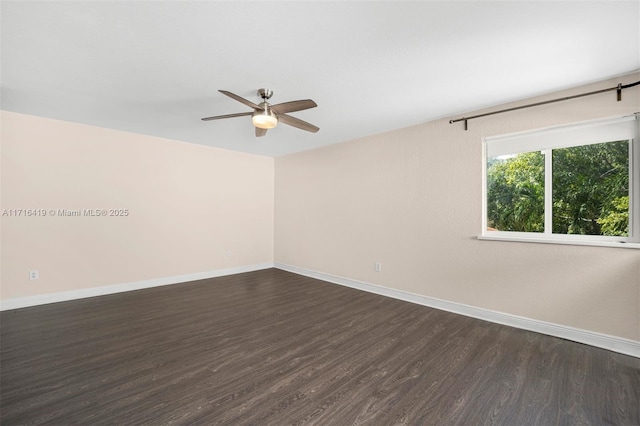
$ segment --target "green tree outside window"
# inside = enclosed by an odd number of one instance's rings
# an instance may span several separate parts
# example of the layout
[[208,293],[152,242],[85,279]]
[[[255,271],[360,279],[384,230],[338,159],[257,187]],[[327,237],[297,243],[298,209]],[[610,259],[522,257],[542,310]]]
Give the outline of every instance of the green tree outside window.
[[[629,141],[612,142],[570,147],[552,150],[552,202],[553,206],[552,232],[558,234],[570,234],[620,236],[629,236]],[[501,231],[534,232],[544,232],[544,155],[537,151],[503,157],[489,158],[487,166],[487,223],[490,228]]]

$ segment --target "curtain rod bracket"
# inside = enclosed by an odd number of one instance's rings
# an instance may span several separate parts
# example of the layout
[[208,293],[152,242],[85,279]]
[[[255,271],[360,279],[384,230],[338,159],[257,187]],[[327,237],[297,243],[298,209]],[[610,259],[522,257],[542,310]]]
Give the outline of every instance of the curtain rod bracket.
[[617,87],[617,100],[619,103],[622,99],[622,85],[620,82]]
[[462,121],[464,124],[464,129],[465,131],[468,130],[468,119],[463,117],[455,120],[453,119],[449,120],[449,123],[452,124],[456,122]]

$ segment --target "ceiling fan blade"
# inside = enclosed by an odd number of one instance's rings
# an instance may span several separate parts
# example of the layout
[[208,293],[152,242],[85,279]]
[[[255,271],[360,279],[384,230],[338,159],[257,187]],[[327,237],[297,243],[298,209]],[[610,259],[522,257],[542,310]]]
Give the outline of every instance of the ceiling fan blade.
[[222,93],[256,110],[263,110],[263,108],[256,104],[250,101],[232,93],[228,91],[222,90],[218,91]]
[[257,137],[261,137],[266,135],[267,131],[267,129],[263,129],[261,128],[255,127],[255,136]]
[[274,105],[270,106],[272,110],[279,114],[282,114],[290,112],[299,111],[317,107],[317,104],[312,100],[308,99],[306,100],[300,100],[287,102]]
[[252,115],[254,113],[252,112],[245,112],[241,113],[227,114],[225,115],[215,116],[203,118],[200,120],[204,121],[207,121],[221,119],[237,117],[244,116]]
[[299,119],[285,114],[278,115],[278,120],[283,123],[303,130],[315,133],[320,129],[318,127],[309,123]]

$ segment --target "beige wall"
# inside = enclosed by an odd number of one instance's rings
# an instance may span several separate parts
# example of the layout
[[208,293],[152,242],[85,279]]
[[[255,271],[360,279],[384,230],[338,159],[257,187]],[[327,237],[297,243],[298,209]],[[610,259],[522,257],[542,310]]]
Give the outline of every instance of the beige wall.
[[[319,149],[277,158],[275,166],[275,262],[500,312],[639,341],[640,337],[640,250],[476,240],[481,231],[481,195],[482,137],[640,111],[639,89],[624,90],[622,102],[616,102],[615,92],[469,121],[469,131],[464,131],[462,123],[450,124],[444,119]],[[556,98],[640,80],[640,73],[518,103]],[[374,272],[374,262],[382,262],[382,272]]]
[[[274,159],[140,135],[7,112],[2,112],[1,120],[2,164],[1,209],[129,209],[128,217],[2,217],[2,268],[1,299],[9,299],[218,270],[273,261]],[[28,272],[33,269],[39,269],[40,280],[29,281]]]

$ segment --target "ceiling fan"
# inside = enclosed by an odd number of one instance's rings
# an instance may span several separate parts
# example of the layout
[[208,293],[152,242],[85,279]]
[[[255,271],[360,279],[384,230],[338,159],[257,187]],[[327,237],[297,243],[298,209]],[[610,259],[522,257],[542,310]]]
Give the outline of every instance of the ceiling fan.
[[253,112],[245,112],[202,118],[203,121],[207,121],[251,115],[256,137],[260,137],[266,134],[268,129],[275,128],[279,122],[307,131],[315,133],[320,129],[318,127],[309,123],[294,117],[287,115],[287,113],[313,108],[318,105],[310,99],[293,101],[272,105],[267,101],[273,95],[273,91],[268,89],[260,89],[256,92],[262,99],[261,104],[256,104],[233,93],[223,90],[218,91],[252,108]]

